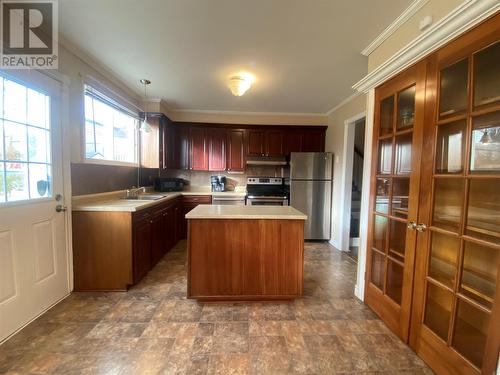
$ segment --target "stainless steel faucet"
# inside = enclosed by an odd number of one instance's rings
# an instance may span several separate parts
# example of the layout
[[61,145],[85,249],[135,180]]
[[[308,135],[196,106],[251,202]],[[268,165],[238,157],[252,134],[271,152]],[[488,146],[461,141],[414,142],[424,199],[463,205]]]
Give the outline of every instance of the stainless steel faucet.
[[134,199],[138,198],[141,192],[144,194],[146,192],[146,188],[145,187],[141,187],[137,188],[134,186],[132,186],[132,188],[126,190],[126,198],[130,198]]

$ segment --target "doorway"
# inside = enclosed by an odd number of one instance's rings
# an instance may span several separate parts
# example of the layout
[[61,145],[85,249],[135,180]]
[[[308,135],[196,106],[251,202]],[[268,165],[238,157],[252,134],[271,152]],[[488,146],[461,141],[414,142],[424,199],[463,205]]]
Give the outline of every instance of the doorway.
[[345,121],[344,126],[344,139],[343,166],[341,191],[341,223],[340,221],[341,230],[340,249],[348,254],[353,260],[357,261],[359,244],[361,197],[363,182],[364,149],[365,135],[365,113],[363,112]]
[[358,257],[360,224],[361,197],[363,181],[364,146],[365,132],[365,117],[353,123],[354,131],[354,142],[352,150],[352,163],[351,204],[349,228],[349,250],[348,255],[352,258],[357,261]]
[[0,280],[0,343],[70,293],[70,288],[67,229],[68,223],[64,199],[63,152],[61,112],[63,92],[61,83],[37,71],[9,72],[0,71]]

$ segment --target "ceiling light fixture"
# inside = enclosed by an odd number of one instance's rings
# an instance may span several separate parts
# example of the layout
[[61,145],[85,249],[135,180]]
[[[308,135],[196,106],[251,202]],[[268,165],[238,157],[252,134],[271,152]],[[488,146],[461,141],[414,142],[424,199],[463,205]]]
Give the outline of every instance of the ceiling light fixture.
[[234,76],[230,78],[229,83],[229,88],[234,96],[241,96],[245,94],[251,87],[253,81],[250,76],[249,76],[237,75],[239,76]]
[[144,106],[145,104],[144,113],[144,118],[140,126],[139,130],[143,132],[148,133],[152,131],[151,127],[147,122],[147,110],[146,112],[147,106],[147,86],[151,84],[151,81],[147,79],[141,79],[140,82],[144,87]]

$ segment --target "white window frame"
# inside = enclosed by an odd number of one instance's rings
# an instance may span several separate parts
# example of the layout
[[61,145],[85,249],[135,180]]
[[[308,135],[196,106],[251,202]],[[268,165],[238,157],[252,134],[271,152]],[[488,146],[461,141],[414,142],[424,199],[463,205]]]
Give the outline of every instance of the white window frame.
[[[140,134],[139,129],[140,117],[138,111],[122,104],[102,92],[105,91],[95,87],[101,85],[95,85],[91,83],[84,83],[83,86],[82,99],[83,115],[81,131],[82,139],[81,143],[82,147],[82,159],[85,164],[90,164],[114,166],[119,166],[138,167],[140,162],[139,157],[139,150]],[[86,157],[86,127],[85,104],[85,96],[88,92],[95,98],[116,109],[123,112],[125,114],[137,119],[138,125],[135,130],[135,147],[134,154],[135,162],[128,162],[105,159],[94,159]]]

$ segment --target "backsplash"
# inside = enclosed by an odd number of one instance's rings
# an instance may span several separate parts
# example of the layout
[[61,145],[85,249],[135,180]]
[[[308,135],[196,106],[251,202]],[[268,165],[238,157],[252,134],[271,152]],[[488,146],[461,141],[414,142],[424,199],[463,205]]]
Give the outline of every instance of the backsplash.
[[228,185],[233,185],[234,187],[246,185],[246,180],[248,176],[285,177],[288,173],[288,168],[279,166],[247,166],[245,173],[212,172],[204,171],[176,170],[170,170],[162,172],[162,177],[172,177],[185,179],[188,185],[197,186],[203,186],[210,185],[210,177],[213,175],[219,175],[226,176]]

